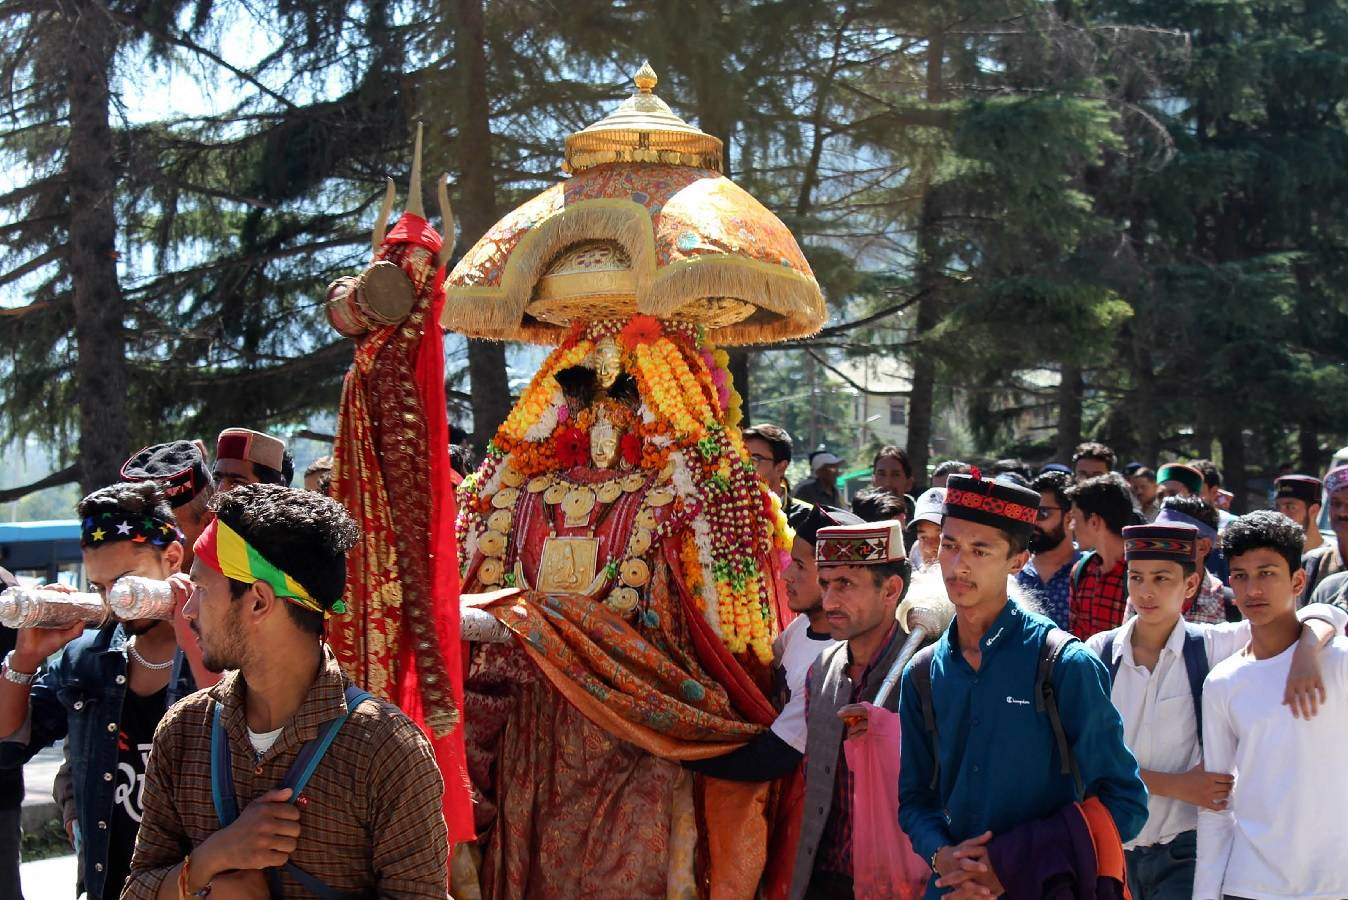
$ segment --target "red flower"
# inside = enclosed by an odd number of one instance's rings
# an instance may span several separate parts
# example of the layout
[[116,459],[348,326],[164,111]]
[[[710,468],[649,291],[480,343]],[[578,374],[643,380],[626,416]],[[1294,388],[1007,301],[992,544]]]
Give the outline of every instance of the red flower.
[[561,464],[567,468],[588,464],[590,451],[588,433],[573,427],[566,427],[558,430],[554,438],[556,456]]
[[627,433],[622,436],[620,443],[620,453],[623,460],[630,465],[635,466],[640,459],[641,453],[641,440],[635,434]]
[[636,315],[619,332],[618,339],[624,348],[630,350],[641,344],[649,344],[660,338],[663,333],[662,326],[658,319],[645,315]]

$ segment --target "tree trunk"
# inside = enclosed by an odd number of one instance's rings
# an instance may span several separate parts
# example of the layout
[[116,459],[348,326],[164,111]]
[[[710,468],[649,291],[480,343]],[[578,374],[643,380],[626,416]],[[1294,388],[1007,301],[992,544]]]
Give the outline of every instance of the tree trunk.
[[1314,424],[1307,422],[1302,422],[1298,430],[1298,453],[1300,466],[1299,471],[1305,474],[1315,477],[1319,477],[1321,471],[1322,459],[1319,443],[1320,439],[1318,431]]
[[1084,381],[1080,366],[1065,362],[1061,368],[1061,377],[1058,392],[1059,423],[1055,456],[1058,461],[1070,463],[1076,447],[1081,442],[1082,436]]
[[1248,482],[1246,452],[1242,427],[1238,422],[1232,422],[1222,426],[1220,439],[1222,455],[1223,487],[1234,495],[1232,503],[1232,511],[1239,514],[1248,510]]
[[[457,61],[463,90],[463,114],[461,118],[458,152],[461,177],[461,199],[457,217],[461,228],[460,249],[466,252],[498,219],[494,174],[492,170],[492,136],[488,101],[486,43],[483,0],[457,0],[458,38],[456,44]],[[511,404],[504,345],[498,342],[469,339],[468,356],[473,422],[473,445],[480,455],[510,411]]]
[[79,481],[85,493],[118,480],[121,464],[130,451],[130,431],[126,413],[127,375],[124,305],[117,274],[115,194],[117,175],[109,117],[111,67],[116,48],[116,29],[98,4],[80,0],[69,7],[73,12],[71,53],[66,57],[70,126],[66,168],[69,187],[70,217],[68,259],[75,316],[77,401],[79,408]]
[[[929,174],[924,174],[923,197],[916,238],[917,246],[916,289],[919,293],[913,337],[917,347],[913,353],[911,389],[909,398],[907,451],[916,480],[915,490],[926,487],[932,430],[936,361],[931,349],[922,343],[928,333],[940,323],[940,297],[936,286],[940,276],[939,243],[936,231],[938,219],[936,196]],[[926,100],[939,103],[943,95],[942,70],[944,55],[944,35],[935,29],[929,39],[926,66]]]

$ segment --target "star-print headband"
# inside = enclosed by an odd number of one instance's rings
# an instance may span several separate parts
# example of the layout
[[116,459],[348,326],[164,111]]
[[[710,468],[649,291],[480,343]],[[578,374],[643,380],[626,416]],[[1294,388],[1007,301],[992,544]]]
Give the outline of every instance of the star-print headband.
[[301,584],[269,561],[228,525],[218,519],[212,519],[193,546],[196,558],[217,572],[230,579],[250,585],[259,581],[267,583],[277,595],[305,609],[323,614],[326,619],[334,612],[343,614],[347,609],[340,599],[330,610],[325,609]]
[[182,541],[184,537],[173,522],[151,515],[132,515],[128,513],[105,511],[96,515],[84,518],[81,524],[81,548],[97,547],[121,541],[128,541],[164,548],[174,541]]

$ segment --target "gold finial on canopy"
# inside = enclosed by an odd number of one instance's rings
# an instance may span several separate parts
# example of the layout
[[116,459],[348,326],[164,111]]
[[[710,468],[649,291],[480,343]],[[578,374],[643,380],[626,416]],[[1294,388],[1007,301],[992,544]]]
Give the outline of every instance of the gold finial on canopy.
[[632,78],[638,90],[606,118],[566,137],[564,170],[572,173],[607,163],[620,162],[652,163],[722,170],[722,141],[690,125],[674,113],[666,103],[653,93],[659,77],[647,61]]

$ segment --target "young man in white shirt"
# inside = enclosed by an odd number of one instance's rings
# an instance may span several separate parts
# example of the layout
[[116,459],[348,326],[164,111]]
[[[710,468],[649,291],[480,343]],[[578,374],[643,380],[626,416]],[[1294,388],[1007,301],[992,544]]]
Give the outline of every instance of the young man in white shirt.
[[1234,789],[1226,809],[1200,811],[1194,900],[1219,900],[1224,897],[1332,900],[1348,897],[1348,868],[1343,857],[1342,820],[1348,805],[1348,773],[1334,758],[1348,742],[1348,640],[1337,636],[1318,656],[1324,684],[1318,695],[1319,713],[1307,721],[1293,721],[1316,709],[1314,698],[1307,709],[1288,704],[1284,689],[1304,627],[1296,615],[1296,599],[1305,584],[1300,562],[1303,534],[1300,526],[1267,509],[1240,517],[1222,534],[1222,549],[1231,566],[1231,581],[1237,606],[1250,624],[1250,644],[1212,669],[1204,690],[1204,751],[1208,767],[1235,775]]
[[[1203,679],[1208,670],[1250,641],[1250,624],[1195,625],[1182,620],[1183,605],[1199,590],[1198,546],[1201,536],[1196,526],[1168,523],[1123,528],[1129,594],[1137,613],[1119,628],[1093,636],[1087,643],[1102,658],[1112,677],[1111,698],[1123,720],[1125,741],[1135,754],[1149,794],[1147,822],[1138,836],[1124,846],[1129,885],[1134,900],[1187,900],[1193,892],[1198,808],[1221,809],[1234,781],[1231,775],[1204,765],[1199,716]],[[1307,621],[1287,684],[1288,695],[1311,704],[1310,685],[1319,683],[1317,652],[1348,624],[1348,614],[1329,606],[1307,607],[1299,616]]]

